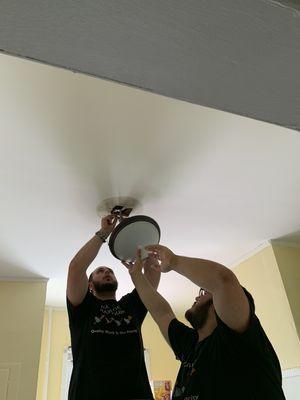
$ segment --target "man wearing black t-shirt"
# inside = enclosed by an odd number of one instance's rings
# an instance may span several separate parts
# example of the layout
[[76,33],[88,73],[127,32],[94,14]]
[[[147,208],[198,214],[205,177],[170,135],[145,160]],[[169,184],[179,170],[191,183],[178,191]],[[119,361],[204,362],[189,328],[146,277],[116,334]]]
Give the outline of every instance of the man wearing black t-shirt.
[[[107,216],[101,220],[101,229],[76,255],[71,262],[69,267],[67,289],[67,303],[73,358],[73,368],[69,391],[69,400],[152,400],[153,398],[147,375],[144,359],[144,351],[141,333],[141,325],[146,315],[147,311],[136,290],[124,296],[117,302],[116,293],[118,283],[112,270],[107,267],[98,267],[87,279],[86,270],[97,255],[102,245],[113,230],[117,221],[113,216]],[[148,283],[156,289],[159,283],[160,273],[147,267],[147,260],[144,264],[144,275]]]
[[284,396],[281,385],[282,381],[280,365],[277,356],[256,315],[252,296],[239,283],[233,272],[222,265],[208,260],[184,257],[176,255],[170,250],[163,246],[146,246],[146,250],[160,261],[160,268],[162,272],[175,271],[189,279],[201,288],[192,306],[185,314],[193,329],[178,321],[166,300],[151,287],[142,274],[140,252],[134,265],[129,271],[140,297],[159,327],[166,340],[170,345],[181,364],[173,393],[173,400],[283,400]]

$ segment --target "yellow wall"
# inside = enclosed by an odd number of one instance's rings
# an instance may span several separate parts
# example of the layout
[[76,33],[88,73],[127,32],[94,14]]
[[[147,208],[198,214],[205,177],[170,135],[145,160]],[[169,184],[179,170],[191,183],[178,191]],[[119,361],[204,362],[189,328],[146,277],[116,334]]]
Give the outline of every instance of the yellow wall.
[[7,363],[20,363],[21,367],[21,371],[19,383],[19,398],[23,400],[31,400],[35,398],[39,363],[41,339],[42,333],[44,310],[46,290],[46,282],[24,282],[0,281],[0,363],[4,365]]
[[180,364],[176,359],[171,349],[163,337],[159,329],[154,321],[148,313],[143,325],[142,331],[144,342],[144,347],[149,349],[150,356],[151,380],[172,380],[172,386],[174,386]]
[[253,296],[256,304],[256,312],[267,334],[275,349],[280,360],[282,369],[295,368],[300,366],[300,344],[289,303],[284,287],[272,247],[269,246],[241,263],[233,269],[241,284],[247,288]]
[[45,309],[44,314],[43,325],[42,336],[40,353],[39,368],[38,377],[37,388],[37,392],[36,399],[44,399],[44,395],[43,394],[46,387],[44,389],[44,385],[46,385],[46,375],[49,375],[46,371],[47,353],[47,348],[48,342],[47,344],[48,336],[48,331],[49,313],[47,309]]
[[[62,367],[63,355],[64,349],[70,345],[70,338],[68,324],[67,313],[64,308],[59,309],[57,308],[46,308],[45,313],[44,322],[43,337],[41,349],[40,365],[38,381],[37,400],[43,400],[43,394],[46,386],[47,400],[56,400],[60,398]],[[51,323],[51,328],[50,330],[51,334],[49,339],[49,319]],[[47,379],[46,373],[47,367],[47,362],[48,364],[48,382]]]
[[274,253],[277,261],[278,266],[280,271],[287,295],[291,309],[294,319],[299,338],[300,336],[300,248],[292,247],[285,245],[273,244]]

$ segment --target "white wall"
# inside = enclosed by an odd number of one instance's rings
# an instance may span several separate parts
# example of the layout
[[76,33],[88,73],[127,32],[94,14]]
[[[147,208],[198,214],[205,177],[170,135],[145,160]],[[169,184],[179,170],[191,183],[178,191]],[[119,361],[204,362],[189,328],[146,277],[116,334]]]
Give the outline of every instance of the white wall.
[[300,368],[296,368],[298,369],[292,369],[283,371],[283,388],[286,398],[286,400],[299,400],[300,398]]

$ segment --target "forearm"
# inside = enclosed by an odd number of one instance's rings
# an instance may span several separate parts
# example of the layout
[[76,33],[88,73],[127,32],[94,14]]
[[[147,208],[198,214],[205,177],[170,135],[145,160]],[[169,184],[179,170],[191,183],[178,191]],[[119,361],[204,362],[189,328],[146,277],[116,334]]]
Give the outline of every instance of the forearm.
[[147,279],[142,273],[131,276],[133,282],[142,301],[152,316],[156,321],[162,316],[171,312],[172,312],[171,308],[169,304],[153,287]]
[[232,273],[229,269],[222,265],[218,263],[209,260],[179,256],[175,256],[174,261],[172,265],[173,270],[189,279],[198,286],[203,288],[212,293],[217,290],[224,279],[227,275]]
[[159,284],[161,275],[160,271],[158,271],[152,268],[146,268],[148,269],[144,270],[144,275],[148,281],[155,290],[157,289]]
[[87,269],[96,257],[103,243],[101,239],[97,236],[96,235],[86,243],[79,251],[72,260],[70,264],[70,267],[78,269],[82,271],[86,271]]

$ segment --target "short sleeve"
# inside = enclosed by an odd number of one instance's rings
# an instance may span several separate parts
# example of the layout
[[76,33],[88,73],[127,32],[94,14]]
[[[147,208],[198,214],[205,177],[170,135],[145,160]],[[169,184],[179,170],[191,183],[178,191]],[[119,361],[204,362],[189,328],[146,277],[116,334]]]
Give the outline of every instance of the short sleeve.
[[264,352],[266,343],[268,342],[268,340],[258,318],[255,313],[255,309],[253,301],[250,300],[249,294],[245,290],[245,293],[248,299],[250,308],[250,319],[249,324],[247,328],[244,332],[240,333],[233,330],[229,327],[221,320],[216,313],[216,317],[218,326],[219,335],[220,334],[229,341],[234,340],[236,344],[246,345],[247,347],[250,346],[254,349]]
[[177,359],[184,361],[192,350],[197,342],[198,338],[198,335],[195,329],[190,328],[175,318],[169,323],[168,333],[170,344],[173,351]]
[[93,295],[88,291],[87,292],[82,302],[78,305],[74,306],[66,296],[67,309],[70,323],[75,322],[82,319],[87,313],[92,300]]
[[147,310],[142,301],[136,289],[135,288],[132,292],[122,297],[119,302],[120,304],[134,315],[138,323],[141,325],[147,313]]

